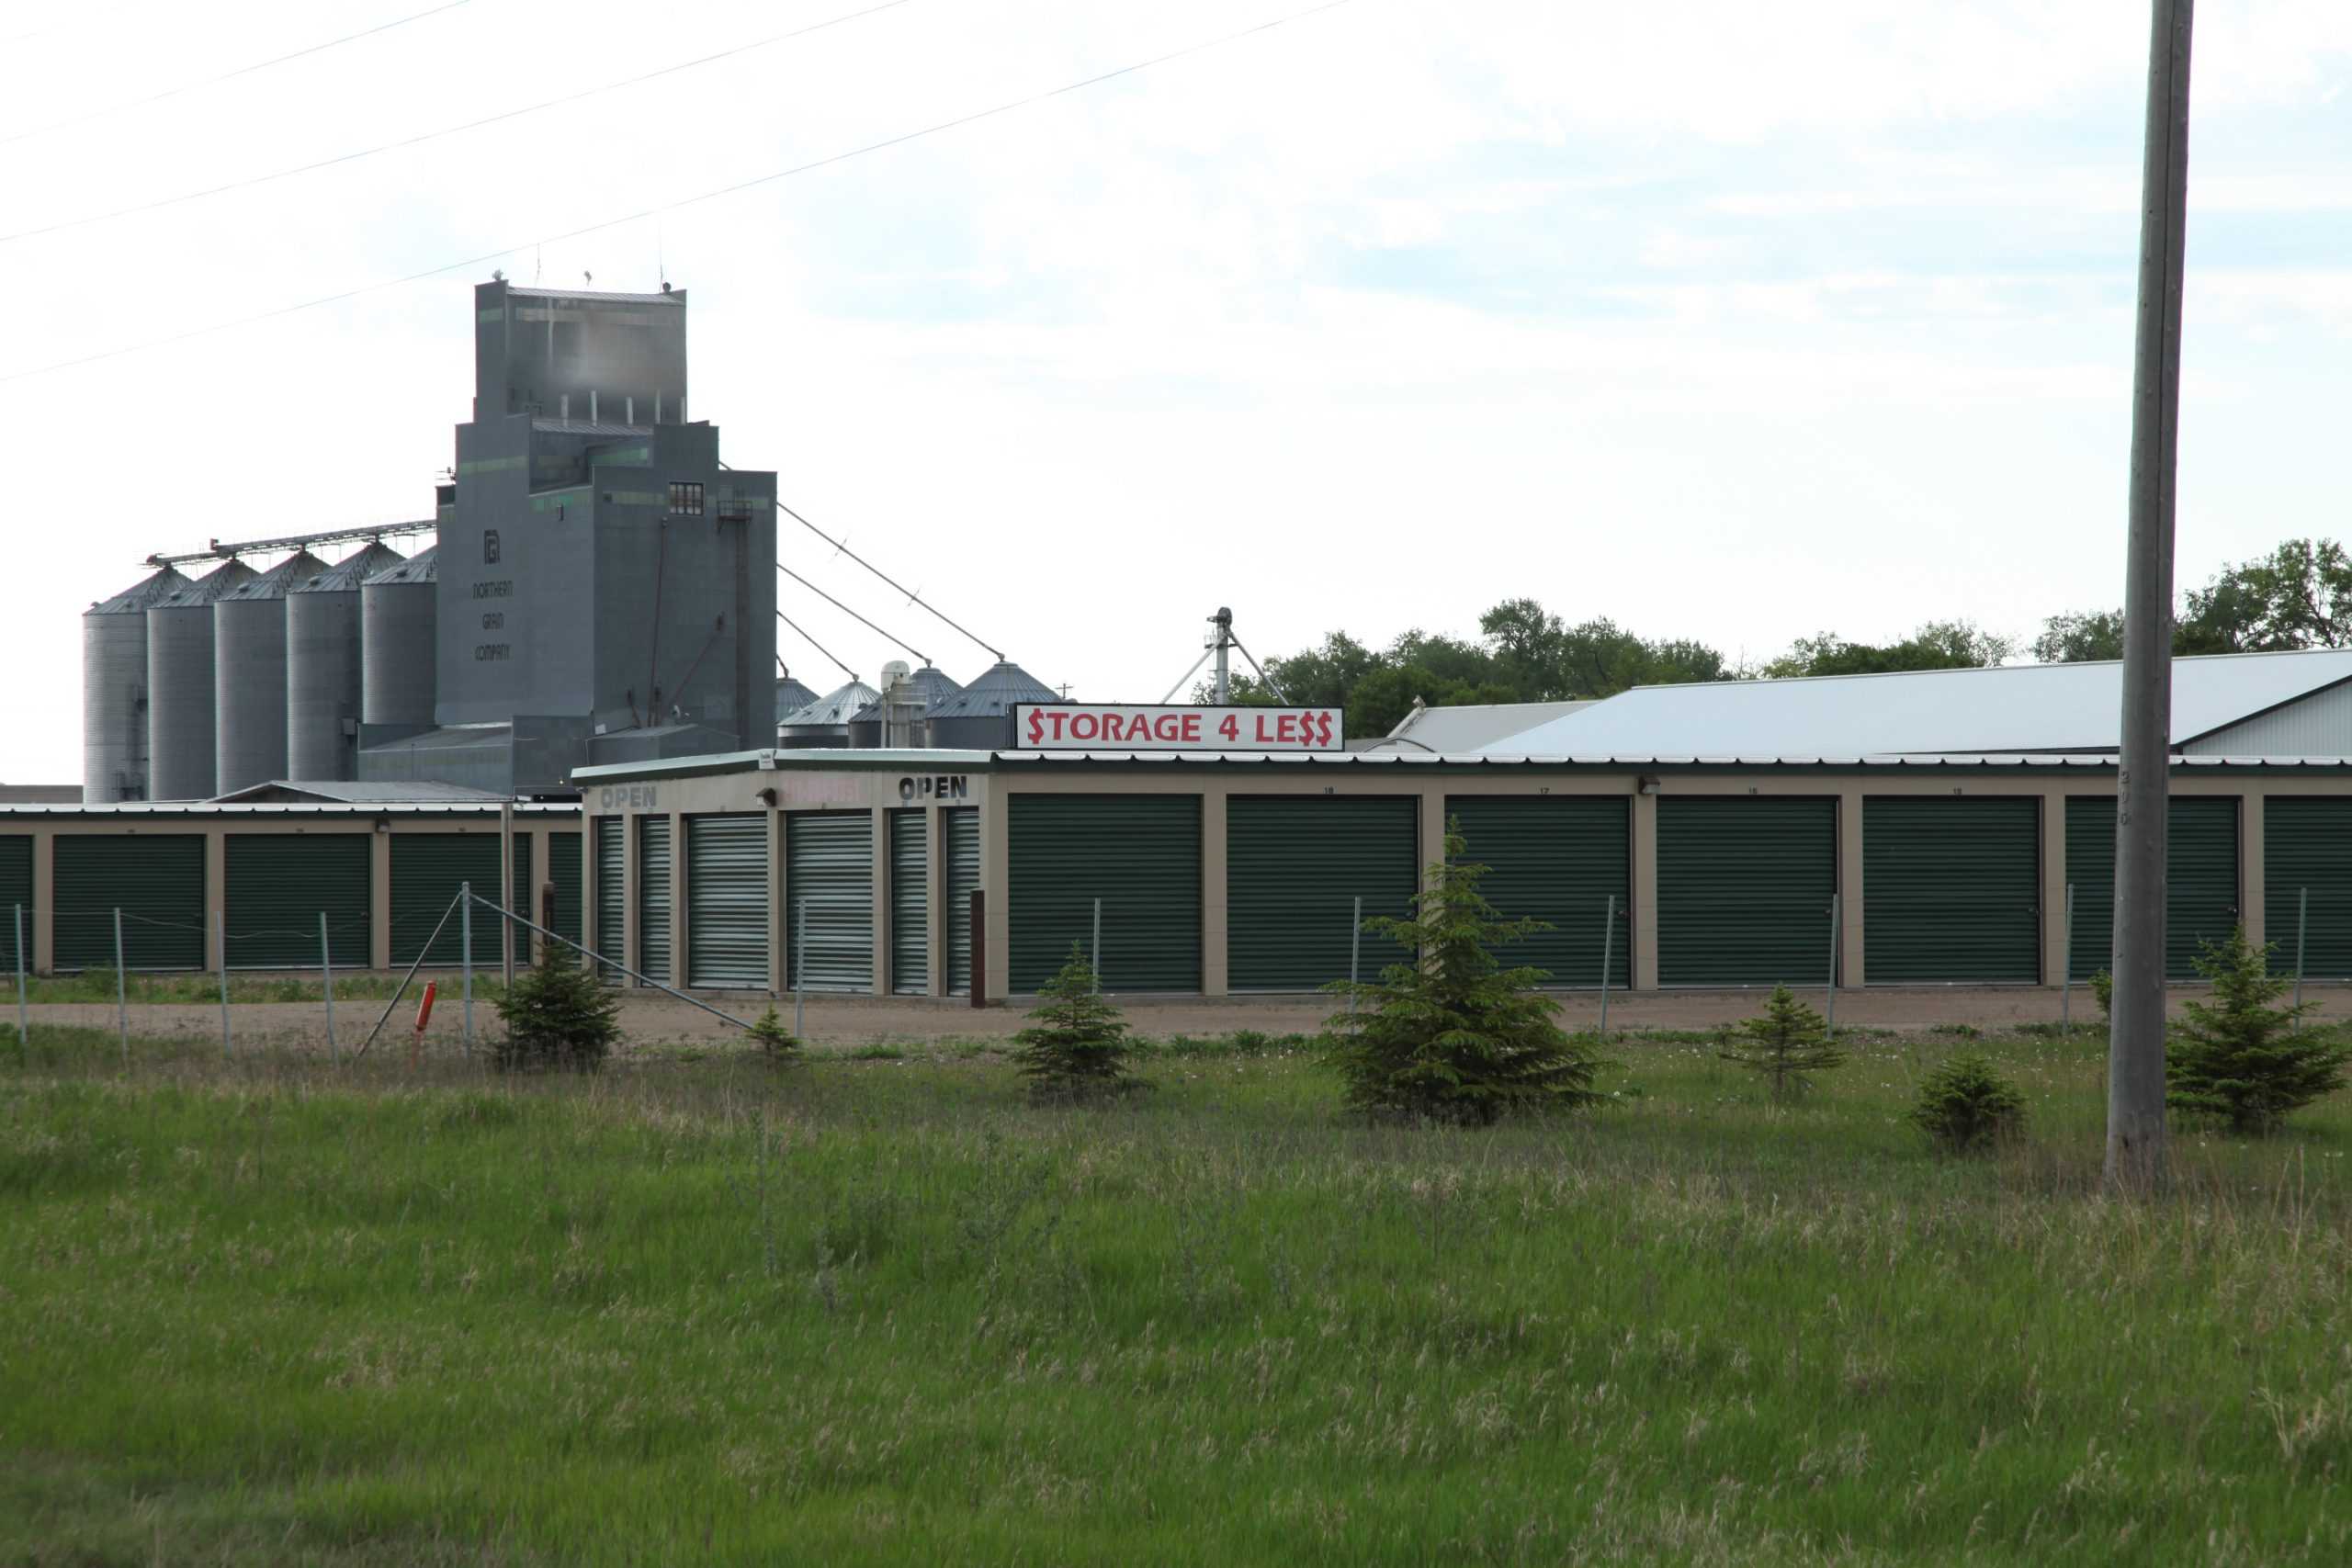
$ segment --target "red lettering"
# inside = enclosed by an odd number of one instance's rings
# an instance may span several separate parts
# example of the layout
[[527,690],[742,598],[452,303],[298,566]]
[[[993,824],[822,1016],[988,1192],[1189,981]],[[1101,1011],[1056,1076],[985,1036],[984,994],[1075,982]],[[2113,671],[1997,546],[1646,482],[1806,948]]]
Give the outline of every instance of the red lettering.
[[1107,742],[1116,742],[1123,739],[1124,719],[1117,712],[1112,711],[1103,714],[1101,717],[1101,739]]
[[1181,716],[1171,713],[1166,713],[1158,716],[1153,726],[1153,738],[1162,742],[1178,742],[1184,739],[1183,733],[1184,720]]
[[1050,739],[1057,742],[1065,738],[1065,733],[1069,715],[1065,711],[1057,708],[1046,711],[1050,723]]
[[1277,722],[1277,740],[1287,745],[1296,743],[1300,739],[1298,731],[1299,715],[1286,713],[1279,716]]
[[1069,725],[1069,735],[1071,739],[1083,740],[1096,739],[1100,732],[1100,720],[1098,716],[1091,712],[1080,712],[1072,716]]
[[1041,711],[1033,707],[1028,714],[1027,739],[1031,745],[1036,745],[1043,738],[1043,718]]
[[1218,724],[1218,732],[1222,738],[1229,742],[1238,740],[1239,730],[1237,715],[1227,713]]
[[1201,738],[1201,716],[1197,713],[1189,713],[1181,716],[1182,734],[1177,738],[1187,742],[1197,742]]

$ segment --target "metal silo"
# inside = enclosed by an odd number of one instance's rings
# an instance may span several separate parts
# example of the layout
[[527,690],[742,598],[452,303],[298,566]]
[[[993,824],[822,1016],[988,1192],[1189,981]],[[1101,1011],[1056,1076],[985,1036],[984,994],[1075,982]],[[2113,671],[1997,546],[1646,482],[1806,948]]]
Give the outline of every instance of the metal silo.
[[285,694],[288,778],[301,780],[348,780],[356,777],[356,728],[360,718],[362,694],[360,600],[362,584],[376,574],[402,563],[405,558],[379,543],[370,543],[366,548],[291,588],[286,603],[287,677]]
[[848,725],[852,716],[878,695],[875,689],[854,679],[786,717],[777,729],[779,748],[844,749],[849,745]]
[[965,688],[930,709],[926,725],[931,747],[983,750],[1012,749],[1017,745],[1013,731],[1013,706],[1019,703],[1058,704],[1068,700],[1010,660],[1001,660],[979,675]]
[[367,579],[360,589],[362,665],[360,719],[365,726],[398,726],[416,733],[435,724],[437,609],[436,544]]
[[216,773],[214,794],[224,794],[287,776],[287,596],[292,588],[326,570],[326,564],[304,549],[215,602]]
[[[964,688],[934,666],[927,664],[910,671],[905,678],[905,694],[920,705],[922,714],[927,716]],[[878,697],[854,715],[849,725],[849,743],[853,748],[868,749],[883,746],[884,701]],[[916,735],[923,733],[920,718],[915,725]]]
[[148,798],[148,733],[147,609],[174,592],[188,586],[188,580],[167,565],[117,595],[93,604],[84,616],[84,803],[101,804]]
[[790,715],[817,700],[818,693],[789,675],[787,671],[776,679],[775,688],[775,721],[780,725]]
[[257,575],[241,561],[231,559],[203,577],[157,601],[147,612],[150,800],[193,800],[216,795],[214,602]]

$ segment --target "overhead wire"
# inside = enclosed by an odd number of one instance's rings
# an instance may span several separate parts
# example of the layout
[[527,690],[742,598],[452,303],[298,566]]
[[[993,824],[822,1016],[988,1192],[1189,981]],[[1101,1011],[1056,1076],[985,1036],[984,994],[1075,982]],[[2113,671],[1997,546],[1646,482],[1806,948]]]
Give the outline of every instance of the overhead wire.
[[532,115],[725,60],[910,4],[912,0],[885,0],[880,4],[635,75],[549,99],[345,153],[78,218],[2,234],[0,243],[69,231],[191,202],[362,160]]
[[533,241],[489,251],[405,275],[140,342],[1,375],[0,385],[96,363],[266,321],[506,258],[539,245],[571,240],[733,195],[1009,113],[1230,43],[1351,4],[1353,0],[1324,0],[1318,5],[1052,88],[820,158]]
[[911,654],[924,665],[933,663],[930,658],[902,639],[890,633],[802,576],[778,562],[777,570],[904,651]]
[[854,682],[858,682],[860,676],[780,610],[775,612],[777,619],[798,636],[823,657],[834,664]]
[[444,0],[443,4],[377,26],[237,68],[211,77],[180,85],[143,97],[112,104],[70,118],[0,136],[0,145],[6,145],[166,100],[366,39],[472,3],[472,0]]
[[924,601],[914,591],[907,589],[850,549],[844,541],[833,539],[795,510],[779,501],[775,503],[780,510],[897,592],[907,594],[909,603],[919,606],[1002,663],[1005,660],[1005,655]]

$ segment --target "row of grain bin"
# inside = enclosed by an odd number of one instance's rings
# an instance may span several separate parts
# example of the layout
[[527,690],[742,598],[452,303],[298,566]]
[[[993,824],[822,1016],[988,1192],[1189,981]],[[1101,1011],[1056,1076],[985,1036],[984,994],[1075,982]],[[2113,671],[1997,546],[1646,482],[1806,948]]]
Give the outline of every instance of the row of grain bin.
[[196,580],[167,566],[84,615],[85,803],[203,799],[280,778],[345,780],[355,778],[360,723],[396,723],[420,729],[432,724],[435,607],[431,548],[410,559],[379,543],[333,566],[302,550],[264,573],[232,558]]

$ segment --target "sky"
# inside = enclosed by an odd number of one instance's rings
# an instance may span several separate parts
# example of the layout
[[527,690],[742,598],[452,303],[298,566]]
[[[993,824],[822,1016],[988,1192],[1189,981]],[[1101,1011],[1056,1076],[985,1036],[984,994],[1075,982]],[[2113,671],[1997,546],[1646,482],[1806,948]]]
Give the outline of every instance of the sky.
[[[1412,628],[1464,634],[1509,596],[1759,661],[1817,632],[1877,641],[1952,616],[2024,638],[2050,614],[2120,603],[2147,0],[1355,0],[1300,16],[1315,0],[677,0],[662,7],[576,0],[0,1],[1,420],[17,443],[0,577],[0,656],[12,671],[0,782],[79,779],[79,613],[139,579],[148,553],[424,516],[470,395],[470,288],[498,267],[523,283],[690,290],[695,416],[718,422],[730,464],[776,470],[781,498],[1050,682],[1089,700],[1156,701],[1200,654],[1204,618],[1222,604],[1261,659],[1344,630],[1377,644]],[[2178,538],[2182,587],[2290,536],[2340,533],[2352,362],[2352,8],[2336,0],[2239,0],[2201,7],[2194,68]],[[964,679],[989,657],[786,521],[785,561]],[[782,607],[868,681],[898,649],[787,581]],[[728,57],[492,124],[193,200],[172,197],[439,131],[727,50]],[[842,671],[780,627],[791,671],[821,691]],[[1009,103],[1023,107],[855,156],[839,156]],[[1204,43],[1213,45],[1065,94],[1052,90]],[[691,197],[820,163],[707,201]]]

